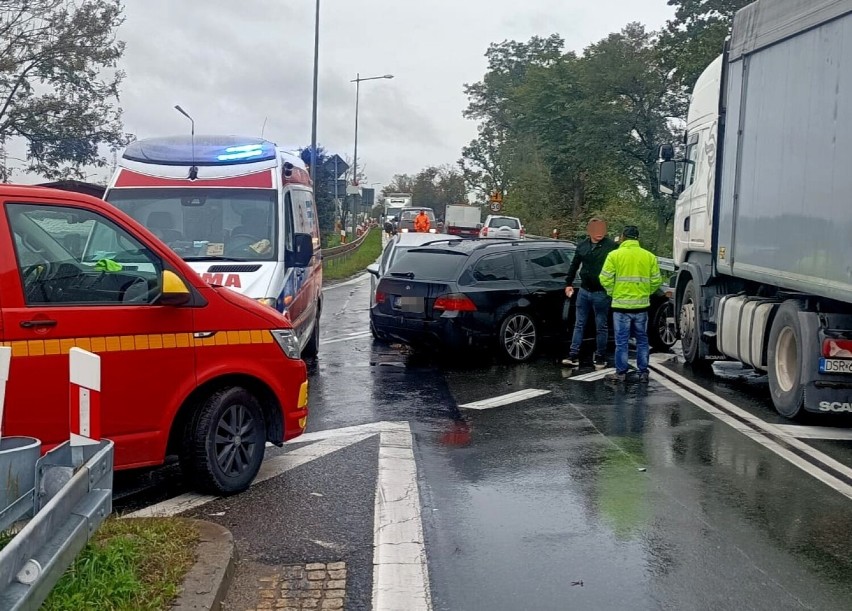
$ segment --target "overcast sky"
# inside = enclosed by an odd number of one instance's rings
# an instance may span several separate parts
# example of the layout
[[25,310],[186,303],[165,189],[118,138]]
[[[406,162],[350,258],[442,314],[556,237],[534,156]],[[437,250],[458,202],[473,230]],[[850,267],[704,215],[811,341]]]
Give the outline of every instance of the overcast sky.
[[[534,35],[561,34],[568,49],[579,50],[634,20],[656,30],[673,14],[665,0],[363,0],[322,0],[319,97],[319,142],[330,151],[352,156],[354,133],[355,75],[370,76],[391,73],[396,79],[362,83],[359,137],[359,164],[365,164],[369,182],[386,182],[396,173],[414,173],[428,165],[456,162],[462,147],[475,136],[475,124],[460,115],[467,104],[462,85],[480,80],[486,67],[484,55],[489,43],[508,39],[525,41]],[[118,36],[128,44],[122,63],[127,75],[121,95],[126,130],[141,138],[189,132],[188,121],[172,108],[178,103],[195,117],[197,133],[235,133],[258,136],[266,118],[265,136],[282,146],[298,148],[310,143],[311,129],[314,0],[126,0],[126,20]]]

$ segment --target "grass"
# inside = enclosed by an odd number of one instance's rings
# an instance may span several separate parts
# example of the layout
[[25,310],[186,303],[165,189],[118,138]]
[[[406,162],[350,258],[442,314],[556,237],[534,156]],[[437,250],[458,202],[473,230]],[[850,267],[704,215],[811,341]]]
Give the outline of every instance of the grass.
[[381,253],[381,242],[382,232],[378,227],[371,229],[364,242],[358,250],[348,258],[343,260],[328,260],[323,263],[323,276],[325,280],[336,280],[348,278],[363,270],[369,265],[375,262]]
[[170,609],[186,573],[194,562],[198,532],[191,522],[179,519],[114,519],[106,521],[57,584],[42,607],[43,611],[56,611],[72,609],[85,609],[89,611],[158,611]]

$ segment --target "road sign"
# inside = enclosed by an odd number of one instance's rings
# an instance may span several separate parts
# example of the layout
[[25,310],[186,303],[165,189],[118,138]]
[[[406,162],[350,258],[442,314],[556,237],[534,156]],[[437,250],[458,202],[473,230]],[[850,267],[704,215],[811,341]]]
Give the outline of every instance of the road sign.
[[502,204],[503,198],[503,196],[501,192],[495,190],[491,195],[490,200],[492,202],[498,202]]
[[348,170],[349,166],[340,156],[335,154],[331,157],[327,158],[324,163],[324,167],[338,178]]
[[501,201],[492,201],[489,206],[490,212],[499,213],[503,210],[502,209],[503,206]]
[[359,186],[357,185],[351,185],[351,184],[347,186],[346,190],[346,194],[349,195],[356,195],[360,194],[361,191]]

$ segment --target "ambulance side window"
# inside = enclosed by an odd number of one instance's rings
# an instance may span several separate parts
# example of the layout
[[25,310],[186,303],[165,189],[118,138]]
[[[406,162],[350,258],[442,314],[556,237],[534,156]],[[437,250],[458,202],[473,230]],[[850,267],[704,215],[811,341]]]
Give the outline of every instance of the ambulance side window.
[[101,215],[85,209],[33,204],[8,204],[9,225],[15,237],[17,265],[23,285],[26,305],[87,304],[107,305],[111,304],[140,305],[154,302],[158,298],[163,265],[160,258],[123,229]]
[[287,192],[285,196],[285,250],[288,252],[294,252],[294,226],[293,203],[292,192]]

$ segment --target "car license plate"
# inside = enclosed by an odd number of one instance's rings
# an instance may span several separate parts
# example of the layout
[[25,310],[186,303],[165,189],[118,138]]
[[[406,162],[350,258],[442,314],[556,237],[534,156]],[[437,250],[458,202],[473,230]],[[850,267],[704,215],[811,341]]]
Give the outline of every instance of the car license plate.
[[422,297],[395,296],[393,302],[393,308],[404,312],[421,313],[425,310],[423,305],[424,301]]
[[819,373],[835,373],[852,374],[852,360],[838,359],[831,359],[821,358],[819,364]]

